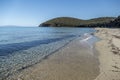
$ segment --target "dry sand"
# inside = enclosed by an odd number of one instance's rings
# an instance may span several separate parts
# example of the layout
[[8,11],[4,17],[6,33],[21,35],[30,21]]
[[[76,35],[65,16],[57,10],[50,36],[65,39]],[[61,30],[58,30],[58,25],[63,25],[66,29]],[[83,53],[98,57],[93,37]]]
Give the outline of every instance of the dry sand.
[[100,29],[98,28],[96,29],[97,31],[95,35],[101,38],[102,40],[96,43],[96,48],[99,52],[100,53],[99,55],[100,67],[99,65],[100,69],[100,73],[99,76],[94,80],[120,80],[120,29],[110,29],[104,28]]
[[13,75],[12,77],[8,78],[8,80],[94,80],[99,74],[99,64],[97,55],[95,55],[94,56],[93,51],[94,53],[93,48],[91,48],[86,42],[82,41],[81,43],[79,38],[78,38],[67,45],[66,47],[51,55],[46,59],[45,59],[39,63],[35,65],[24,70],[18,74]]

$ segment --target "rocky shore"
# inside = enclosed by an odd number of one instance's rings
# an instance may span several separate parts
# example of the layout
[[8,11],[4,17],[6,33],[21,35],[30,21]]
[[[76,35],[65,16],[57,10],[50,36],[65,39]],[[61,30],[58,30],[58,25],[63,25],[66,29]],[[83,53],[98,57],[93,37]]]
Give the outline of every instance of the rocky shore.
[[120,80],[120,29],[116,29],[118,28],[114,29],[110,28],[111,29],[107,28],[96,28],[97,32],[94,34],[97,36],[102,40],[96,43],[96,48],[99,52],[99,56],[100,66],[99,65],[100,69],[100,73],[99,76],[94,80]]

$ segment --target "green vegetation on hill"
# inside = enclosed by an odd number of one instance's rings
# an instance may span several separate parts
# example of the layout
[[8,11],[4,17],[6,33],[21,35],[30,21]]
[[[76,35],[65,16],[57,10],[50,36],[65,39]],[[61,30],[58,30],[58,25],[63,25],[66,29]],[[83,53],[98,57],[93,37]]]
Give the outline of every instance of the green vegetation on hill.
[[59,18],[55,18],[47,21],[39,25],[39,27],[42,26],[46,27],[44,26],[49,27],[47,26],[59,27],[105,27],[110,26],[110,23],[113,22],[115,22],[113,21],[117,19],[114,17],[103,17],[97,18],[86,20],[79,19],[75,18],[67,17],[57,17]]
[[120,28],[120,16],[118,16],[115,20],[110,22],[108,25],[108,26],[112,26],[115,27]]

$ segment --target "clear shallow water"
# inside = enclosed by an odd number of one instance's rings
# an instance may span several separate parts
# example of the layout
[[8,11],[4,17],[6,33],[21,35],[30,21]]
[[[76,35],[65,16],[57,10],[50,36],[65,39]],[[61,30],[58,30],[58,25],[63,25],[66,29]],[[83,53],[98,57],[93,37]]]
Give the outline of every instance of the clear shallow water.
[[[86,33],[92,33],[96,30],[89,28],[58,28],[50,27],[52,28],[44,27],[0,27],[0,79],[3,79],[13,74],[14,73],[24,69],[35,64],[39,62],[44,58],[45,58],[49,55],[57,51],[62,48],[66,45],[71,41],[78,37],[82,36]],[[82,37],[81,38],[82,40]]]

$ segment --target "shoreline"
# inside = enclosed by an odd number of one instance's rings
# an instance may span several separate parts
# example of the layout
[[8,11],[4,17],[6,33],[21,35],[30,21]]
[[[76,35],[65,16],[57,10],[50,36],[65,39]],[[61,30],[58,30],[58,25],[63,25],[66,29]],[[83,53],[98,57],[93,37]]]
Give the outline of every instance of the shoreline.
[[74,40],[65,47],[57,52],[51,55],[46,59],[39,63],[29,68],[22,71],[16,75],[16,74],[11,77],[10,77],[6,80],[31,80],[29,79],[38,80],[69,80],[80,80],[78,79],[87,80],[92,80],[96,78],[99,74],[99,64],[98,60],[97,55],[92,52],[89,45],[86,43],[80,41],[80,38],[76,38],[78,39]]
[[[86,43],[80,41],[80,38],[77,38],[69,43],[69,44],[60,50],[51,55],[47,57],[48,58],[41,61],[41,62],[30,67],[24,70],[19,73],[13,75],[7,78],[7,80],[31,80],[29,79],[37,80],[41,79],[42,80],[80,80],[78,79],[87,80],[120,80],[120,40],[120,29],[102,28],[95,28],[96,32],[93,34],[97,37],[101,39],[101,40],[94,43],[93,46],[93,53],[90,49],[90,44],[86,44]],[[92,40],[93,42],[95,41],[93,40]]]
[[99,64],[100,72],[100,73],[95,80],[120,80],[120,29],[116,29],[104,28],[96,28],[97,32],[96,31],[95,36],[99,37],[101,40],[96,43],[95,48],[98,50],[99,54],[98,59],[99,57],[100,66]]

